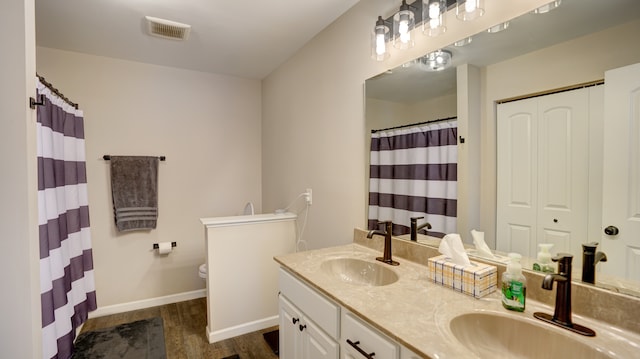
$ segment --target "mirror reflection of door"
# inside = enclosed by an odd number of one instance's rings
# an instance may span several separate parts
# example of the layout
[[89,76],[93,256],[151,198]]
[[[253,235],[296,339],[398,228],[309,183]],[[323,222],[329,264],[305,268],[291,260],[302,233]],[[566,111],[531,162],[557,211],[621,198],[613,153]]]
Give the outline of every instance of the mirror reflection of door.
[[[640,281],[640,63],[605,72],[605,105],[606,121],[604,129],[604,151],[602,233],[601,250],[607,254],[609,265],[603,266],[601,272]],[[604,228],[614,225],[620,232],[615,235],[604,234]]]
[[[601,111],[592,108],[602,108],[603,98],[603,86],[597,86],[499,104],[497,110],[497,172],[497,249],[506,252],[516,252],[535,259],[540,243],[553,243],[552,253],[581,253],[581,244],[588,242],[589,212],[589,135],[590,121],[601,121]],[[581,266],[581,256],[574,256],[574,266]]]

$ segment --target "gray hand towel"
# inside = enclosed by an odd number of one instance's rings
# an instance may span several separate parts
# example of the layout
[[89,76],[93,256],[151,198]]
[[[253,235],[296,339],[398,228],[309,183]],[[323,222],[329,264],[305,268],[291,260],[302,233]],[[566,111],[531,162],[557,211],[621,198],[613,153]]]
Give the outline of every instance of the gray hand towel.
[[113,203],[116,227],[120,231],[156,229],[158,210],[158,158],[146,156],[111,156],[111,182]]

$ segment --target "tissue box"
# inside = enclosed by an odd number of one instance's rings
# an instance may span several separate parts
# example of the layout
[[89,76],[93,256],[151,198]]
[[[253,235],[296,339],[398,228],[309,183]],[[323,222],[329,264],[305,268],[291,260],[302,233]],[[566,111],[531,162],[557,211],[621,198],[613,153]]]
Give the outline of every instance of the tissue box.
[[429,277],[433,282],[477,298],[480,298],[495,291],[497,286],[497,267],[481,263],[471,261],[471,265],[467,266],[463,266],[454,264],[444,255],[428,258],[428,273]]

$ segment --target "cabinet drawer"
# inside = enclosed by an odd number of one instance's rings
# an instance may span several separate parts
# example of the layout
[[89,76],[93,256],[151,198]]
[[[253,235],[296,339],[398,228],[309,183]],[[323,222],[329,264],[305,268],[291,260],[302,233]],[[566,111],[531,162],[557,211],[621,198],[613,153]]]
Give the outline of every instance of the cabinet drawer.
[[369,354],[375,353],[372,357],[376,358],[395,359],[399,358],[399,347],[395,342],[363,322],[353,314],[347,312],[342,316],[341,335],[342,339],[341,346],[355,358],[365,358],[356,348],[347,342],[348,339],[351,343],[358,343],[357,345],[364,353]]
[[293,303],[307,316],[334,339],[339,339],[339,325],[340,313],[339,306],[334,303],[304,283],[282,268],[279,268],[279,286],[281,294],[283,295]]

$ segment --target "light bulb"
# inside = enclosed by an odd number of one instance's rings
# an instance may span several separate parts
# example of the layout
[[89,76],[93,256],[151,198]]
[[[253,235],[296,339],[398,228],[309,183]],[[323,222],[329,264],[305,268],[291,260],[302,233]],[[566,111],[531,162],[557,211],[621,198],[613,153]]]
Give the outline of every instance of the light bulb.
[[376,43],[375,50],[377,55],[381,55],[385,53],[386,51],[385,37],[384,34],[377,34],[376,37]]
[[429,18],[433,20],[433,19],[437,19],[440,15],[440,7],[438,3],[433,3],[429,5]]
[[476,1],[474,0],[467,0],[465,3],[465,12],[469,13],[473,13],[476,9]]

